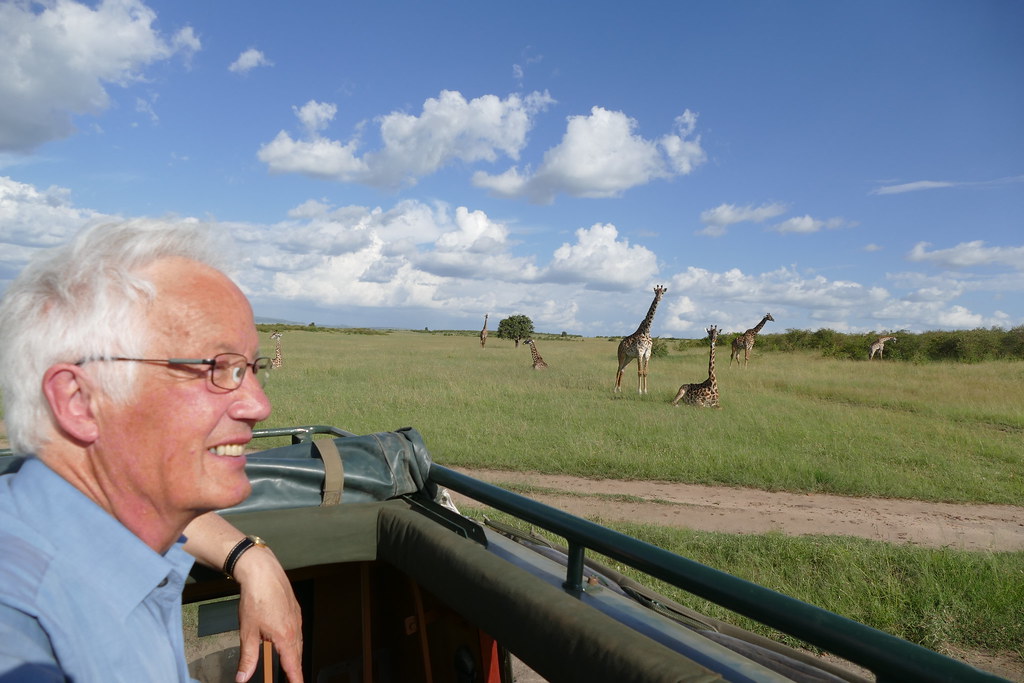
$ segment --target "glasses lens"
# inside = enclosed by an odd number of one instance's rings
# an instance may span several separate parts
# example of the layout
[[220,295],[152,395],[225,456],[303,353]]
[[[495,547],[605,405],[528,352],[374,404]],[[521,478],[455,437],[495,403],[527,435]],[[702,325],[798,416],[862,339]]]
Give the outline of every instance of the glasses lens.
[[247,359],[241,354],[226,353],[215,356],[211,376],[211,380],[214,385],[222,389],[231,390],[237,389],[244,379],[247,364]]
[[265,386],[270,377],[270,372],[272,365],[272,360],[268,357],[259,357],[254,360],[252,365],[254,373],[262,386]]

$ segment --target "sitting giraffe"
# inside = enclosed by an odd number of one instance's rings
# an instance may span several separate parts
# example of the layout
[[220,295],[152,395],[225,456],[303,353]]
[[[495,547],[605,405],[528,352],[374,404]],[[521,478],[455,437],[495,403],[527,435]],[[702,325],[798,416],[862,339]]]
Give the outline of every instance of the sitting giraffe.
[[756,337],[767,321],[775,321],[769,312],[767,313],[761,321],[754,327],[747,330],[742,334],[733,339],[729,366],[735,360],[739,366],[739,354],[741,348],[744,352],[744,359],[743,366],[746,367]]
[[275,342],[275,352],[271,362],[272,369],[279,369],[282,365],[281,341],[282,335],[280,331],[276,331],[269,338]]
[[656,309],[662,297],[668,291],[663,287],[659,285],[654,288],[655,296],[651,304],[647,315],[635,332],[621,340],[617,348],[618,360],[618,366],[613,393],[621,392],[621,384],[624,368],[636,357],[638,365],[638,393],[643,394],[647,393],[648,362],[653,348],[653,341],[650,335],[650,331]]
[[542,358],[537,350],[535,343],[532,339],[526,339],[524,343],[530,346],[532,357],[532,368],[535,370],[548,368],[548,364]]
[[681,399],[684,403],[703,407],[711,407],[720,408],[717,382],[715,372],[715,348],[719,329],[713,326],[707,329],[710,345],[708,379],[701,383],[683,384],[679,389],[677,394],[671,404],[677,407]]
[[877,351],[879,359],[882,360],[884,347],[886,342],[896,340],[896,336],[881,336],[870,346],[869,361],[874,357]]

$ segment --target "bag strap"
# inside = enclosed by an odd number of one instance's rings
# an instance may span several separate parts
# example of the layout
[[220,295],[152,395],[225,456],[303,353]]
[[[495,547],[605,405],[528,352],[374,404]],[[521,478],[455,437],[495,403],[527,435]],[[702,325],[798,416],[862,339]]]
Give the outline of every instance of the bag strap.
[[326,438],[313,441],[317,452],[324,464],[324,471],[323,494],[321,506],[332,506],[340,503],[344,486],[344,467],[340,453],[333,438]]

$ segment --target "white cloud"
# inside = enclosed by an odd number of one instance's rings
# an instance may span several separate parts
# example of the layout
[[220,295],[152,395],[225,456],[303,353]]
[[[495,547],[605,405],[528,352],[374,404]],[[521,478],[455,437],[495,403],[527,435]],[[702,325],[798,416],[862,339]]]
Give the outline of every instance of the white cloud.
[[560,143],[546,152],[542,164],[534,175],[528,167],[522,171],[514,166],[495,176],[479,170],[473,177],[473,184],[487,189],[497,196],[512,198],[527,198],[536,203],[551,203],[559,192],[578,197],[598,198],[619,196],[628,189],[654,180],[689,173],[707,159],[698,137],[689,139],[695,128],[697,115],[688,110],[675,120],[675,132],[653,142],[634,133],[637,122],[623,113],[594,106],[589,116],[569,116],[566,131]]
[[956,183],[945,181],[916,181],[912,182],[893,185],[882,186],[872,190],[870,194],[884,195],[893,194],[898,194],[931,189],[951,187],[957,184]]
[[108,84],[125,86],[142,79],[142,70],[149,64],[180,54],[187,58],[201,46],[191,28],[186,27],[168,40],[153,28],[156,13],[138,0],[103,0],[94,7],[69,0],[55,0],[46,3],[0,2],[0,88],[0,151],[27,153],[46,142],[68,136],[74,131],[73,115],[99,113],[109,105]]
[[590,227],[576,230],[576,244],[563,243],[555,252],[547,272],[542,276],[546,281],[561,282],[580,282],[591,288],[600,289],[623,290],[645,285],[657,274],[658,268],[655,254],[643,246],[638,245],[630,246],[628,240],[618,238],[617,228],[611,224],[596,224]]
[[941,267],[958,268],[986,266],[1007,266],[1019,270],[1024,270],[1024,246],[1006,247],[986,247],[984,241],[977,240],[958,244],[951,248],[928,251],[927,247],[932,246],[927,242],[918,242],[907,255],[908,260],[917,262],[928,261]]
[[[852,332],[884,328],[918,330],[1021,325],[1024,321],[993,308],[991,302],[1024,290],[1024,270],[973,276],[906,272],[888,276],[891,289],[849,280],[834,280],[788,268],[748,273],[736,268],[720,272],[691,266],[675,273],[663,273],[653,250],[623,238],[614,225],[600,223],[576,230],[574,237],[549,253],[522,251],[512,228],[478,210],[409,200],[388,207],[335,206],[325,199],[310,199],[292,208],[286,220],[273,224],[213,223],[210,228],[232,234],[239,245],[239,268],[233,273],[261,316],[268,309],[287,319],[308,317],[331,324],[343,323],[423,326],[479,324],[468,312],[489,311],[494,319],[517,313],[529,314],[539,329],[589,334],[625,334],[635,329],[651,300],[650,286],[663,282],[669,290],[655,320],[654,335],[702,336],[707,324],[718,324],[727,334],[749,328],[769,311],[775,318],[768,331],[822,327]],[[12,276],[35,250],[65,241],[85,223],[109,217],[75,206],[67,189],[38,188],[0,176],[0,283]],[[920,247],[924,256],[939,254]]]
[[233,73],[239,73],[243,74],[248,72],[254,68],[262,66],[273,66],[273,62],[268,59],[260,50],[254,48],[250,48],[241,53],[237,59],[229,65],[228,70]]
[[749,205],[741,207],[733,204],[724,203],[714,208],[703,211],[700,216],[700,220],[707,226],[698,233],[715,237],[724,235],[728,226],[742,222],[752,222],[759,223],[782,214],[786,211],[785,205],[778,203],[770,203],[755,207]]
[[848,222],[841,218],[837,217],[823,220],[814,218],[808,215],[797,217],[793,217],[771,227],[771,229],[781,233],[800,233],[805,234],[817,232],[823,229],[833,230],[848,226]]
[[311,100],[300,108],[296,107],[292,108],[297,117],[302,124],[308,136],[314,137],[328,125],[334,118],[337,112],[337,106],[332,103],[322,103]]
[[527,96],[511,95],[503,100],[491,94],[467,101],[459,92],[442,91],[438,98],[427,99],[419,116],[393,112],[380,118],[379,131],[383,148],[358,156],[360,140],[357,136],[344,143],[322,137],[320,133],[336,113],[336,105],[312,102],[295,111],[306,131],[306,140],[295,140],[285,131],[279,132],[275,139],[259,148],[258,156],[273,173],[298,173],[345,182],[357,182],[379,187],[393,188],[405,184],[414,184],[419,179],[455,162],[496,161],[500,154],[516,160],[524,145],[535,115],[554,102],[547,93],[534,92]]
[[104,217],[99,212],[75,208],[70,200],[70,191],[65,188],[56,187],[40,190],[31,185],[15,181],[8,177],[0,177],[0,244],[36,247],[54,246],[66,241],[88,221]]
[[1019,175],[984,181],[917,181],[892,185],[884,185],[872,190],[869,194],[881,195],[896,194],[926,190],[956,187],[977,187],[996,186],[1024,182],[1024,175]]

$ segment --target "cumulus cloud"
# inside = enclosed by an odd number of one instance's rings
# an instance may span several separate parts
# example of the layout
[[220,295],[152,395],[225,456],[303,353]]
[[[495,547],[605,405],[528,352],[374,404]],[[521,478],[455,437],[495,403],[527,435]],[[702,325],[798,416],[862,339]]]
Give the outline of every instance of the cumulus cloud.
[[65,137],[74,132],[73,115],[99,113],[109,106],[110,97],[106,89],[111,85],[126,86],[141,79],[145,66],[178,55],[188,58],[202,46],[190,27],[185,27],[168,39],[154,29],[155,13],[139,0],[103,0],[94,6],[68,0],[55,0],[46,3],[2,2],[0,6],[0,87],[0,151],[27,153],[48,141]]
[[911,261],[919,262],[926,261],[942,267],[953,268],[963,268],[985,266],[1008,266],[1017,270],[1024,270],[1024,246],[1002,247],[988,247],[980,240],[961,243],[948,249],[927,250],[931,243],[925,242],[918,242],[906,256]]
[[479,171],[473,175],[473,183],[497,196],[511,198],[526,198],[538,204],[551,203],[559,193],[588,198],[615,197],[631,188],[654,180],[687,174],[706,160],[706,155],[700,144],[700,136],[692,137],[696,126],[697,114],[687,110],[675,120],[674,131],[656,140],[650,140],[636,134],[637,121],[622,113],[594,106],[589,116],[569,116],[566,131],[559,145],[547,151],[536,173],[514,166],[502,173],[494,175]]
[[740,207],[733,204],[724,203],[712,209],[701,212],[700,219],[706,226],[697,233],[717,237],[725,234],[727,228],[731,225],[743,222],[751,222],[760,223],[780,215],[786,211],[785,205],[778,203],[769,203],[756,207],[749,205]]
[[641,245],[630,245],[628,240],[618,238],[617,228],[611,224],[596,224],[588,228],[577,229],[575,244],[563,243],[554,253],[548,270],[542,277],[546,280],[556,282],[580,282],[593,289],[624,290],[643,285],[656,275],[658,268],[655,254]]
[[64,188],[56,187],[40,190],[31,185],[15,181],[8,177],[0,177],[0,281],[9,279],[22,269],[36,250],[57,245],[65,242],[88,222],[105,218],[103,214],[93,211],[77,208],[72,204],[70,191]]
[[468,101],[456,91],[442,91],[438,97],[426,100],[419,116],[394,112],[379,118],[380,149],[359,154],[361,142],[359,134],[344,142],[327,138],[322,133],[337,113],[336,105],[312,101],[295,111],[305,130],[305,139],[294,139],[287,131],[280,131],[275,139],[259,148],[258,156],[272,173],[296,173],[343,182],[356,182],[378,187],[390,188],[415,184],[419,179],[455,162],[495,161],[502,155],[516,160],[524,146],[535,116],[555,101],[547,93],[534,92],[524,97],[513,94],[504,99],[489,94]]
[[262,66],[273,66],[273,62],[268,59],[260,50],[254,48],[250,48],[241,53],[237,59],[229,65],[228,70],[233,73],[245,74],[254,68]]
[[[296,205],[282,222],[266,224],[215,222],[210,228],[233,236],[239,247],[239,268],[233,273],[259,314],[340,323],[399,325],[461,325],[468,312],[490,311],[494,319],[521,312],[533,318],[538,329],[565,330],[587,334],[625,334],[635,329],[650,302],[652,284],[663,283],[669,288],[655,321],[655,335],[702,336],[706,325],[717,324],[728,333],[748,329],[768,311],[776,318],[771,330],[823,327],[852,332],[886,328],[915,330],[1018,325],[1024,322],[991,307],[993,299],[1024,290],[1024,269],[994,274],[904,273],[888,275],[889,287],[804,273],[792,267],[753,273],[734,268],[720,272],[692,265],[672,274],[663,271],[653,250],[625,239],[613,224],[600,223],[576,230],[573,236],[551,252],[524,252],[513,227],[470,207],[406,200],[387,207],[339,206],[317,197]],[[21,268],[33,251],[65,241],[87,222],[111,218],[76,206],[67,190],[57,187],[43,189],[0,176],[0,285]],[[923,257],[951,256],[919,245]],[[990,247],[971,245],[991,258]]]

